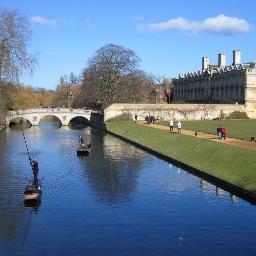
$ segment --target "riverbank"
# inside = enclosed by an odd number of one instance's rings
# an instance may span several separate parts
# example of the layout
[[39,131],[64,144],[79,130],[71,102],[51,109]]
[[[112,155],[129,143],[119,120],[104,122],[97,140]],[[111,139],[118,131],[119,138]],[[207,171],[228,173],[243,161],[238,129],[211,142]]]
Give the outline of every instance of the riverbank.
[[256,171],[255,151],[215,142],[202,139],[174,133],[171,134],[167,131],[152,128],[138,125],[130,121],[121,121],[119,122],[108,122],[107,127],[109,132],[123,139],[132,143],[137,146],[157,155],[166,160],[179,165],[193,172],[241,195],[256,200]]

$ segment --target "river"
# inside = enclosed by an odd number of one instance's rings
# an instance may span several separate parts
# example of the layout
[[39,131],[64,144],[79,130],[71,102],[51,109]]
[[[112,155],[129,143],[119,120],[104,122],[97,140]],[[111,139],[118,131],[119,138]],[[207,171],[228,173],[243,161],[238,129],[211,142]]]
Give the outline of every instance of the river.
[[[43,188],[42,200],[38,208],[24,208],[23,197],[24,187],[32,176],[22,135],[20,130],[9,128],[0,133],[0,256],[69,255],[79,256],[86,255],[112,256],[137,255],[215,255],[256,255],[255,247],[256,223],[256,210],[255,206],[181,169],[99,130],[88,127],[78,130],[59,126],[52,122],[44,122],[38,127],[32,127],[24,131],[32,157],[39,159],[39,176],[42,180]],[[92,151],[88,157],[77,157],[76,150],[80,133],[92,144]]]

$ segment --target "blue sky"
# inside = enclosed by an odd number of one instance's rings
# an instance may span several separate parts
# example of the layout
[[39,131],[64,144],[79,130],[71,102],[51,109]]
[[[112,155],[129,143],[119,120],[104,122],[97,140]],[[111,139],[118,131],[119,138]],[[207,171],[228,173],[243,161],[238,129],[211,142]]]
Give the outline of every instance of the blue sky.
[[193,71],[201,68],[201,56],[209,57],[212,64],[217,63],[217,54],[222,52],[227,54],[227,65],[232,63],[232,50],[237,49],[242,50],[242,62],[256,61],[256,32],[255,28],[256,22],[255,17],[256,1],[252,0],[243,1],[237,0],[206,0],[202,1],[196,0],[192,1],[178,0],[180,1],[162,0],[153,1],[147,0],[111,0],[105,1],[93,0],[75,0],[71,1],[51,0],[0,0],[0,7],[16,8],[31,21],[33,36],[30,47],[30,51],[38,55],[38,66],[32,75],[26,74],[21,78],[21,82],[34,87],[55,88],[61,75],[71,73],[80,74],[87,61],[97,49],[109,43],[115,43],[134,50],[141,60],[140,67],[144,71],[152,73],[158,76],[174,77],[181,73]]

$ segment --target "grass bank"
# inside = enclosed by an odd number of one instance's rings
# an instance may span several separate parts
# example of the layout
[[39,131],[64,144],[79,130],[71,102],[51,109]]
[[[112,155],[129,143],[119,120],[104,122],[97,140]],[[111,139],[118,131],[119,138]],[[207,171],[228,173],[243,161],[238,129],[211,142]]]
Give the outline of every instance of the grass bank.
[[160,153],[166,156],[179,161],[187,165],[242,188],[256,194],[256,163],[255,159],[256,155],[255,151],[231,146],[206,140],[174,133],[170,134],[168,131],[137,125],[131,121],[120,121],[118,122],[111,122],[107,123],[108,130],[114,133]]
[[[256,120],[250,119],[251,120],[244,119],[242,120],[214,120],[186,121],[182,121],[182,127],[185,129],[199,131],[214,134],[216,134],[216,129],[218,125],[224,126],[226,127],[228,132],[227,136],[230,137],[248,140],[250,140],[252,136],[256,138]],[[163,124],[161,125],[168,125],[168,121],[163,121],[159,123]]]

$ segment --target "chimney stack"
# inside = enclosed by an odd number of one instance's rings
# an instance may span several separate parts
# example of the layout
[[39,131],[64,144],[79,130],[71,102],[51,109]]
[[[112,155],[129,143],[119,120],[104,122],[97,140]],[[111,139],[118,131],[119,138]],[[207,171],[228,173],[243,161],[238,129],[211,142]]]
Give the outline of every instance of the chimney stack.
[[218,55],[218,67],[225,67],[226,65],[226,55],[222,53],[221,53],[219,54]]
[[202,70],[205,70],[209,68],[209,57],[202,57]]
[[241,58],[241,51],[239,50],[233,50],[233,61],[232,65],[240,64]]

